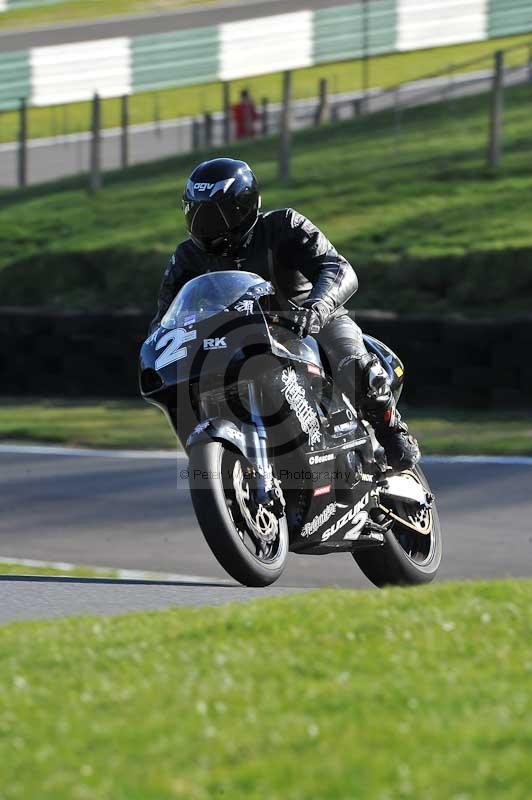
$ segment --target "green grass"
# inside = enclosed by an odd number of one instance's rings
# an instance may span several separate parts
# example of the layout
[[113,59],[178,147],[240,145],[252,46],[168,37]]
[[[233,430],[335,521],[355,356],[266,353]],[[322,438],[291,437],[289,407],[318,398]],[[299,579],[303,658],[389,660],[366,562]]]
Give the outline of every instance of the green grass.
[[[78,402],[44,400],[32,402],[2,400],[0,404],[0,441],[45,443],[102,448],[153,449],[170,449],[176,447],[176,442],[162,413],[140,401],[126,401]],[[425,454],[451,455],[456,454],[479,455],[532,455],[532,418],[528,412],[498,414],[494,412],[463,412],[452,410],[428,410],[408,409],[403,413],[414,433],[418,436]]]
[[11,10],[0,14],[0,31],[5,30],[42,26],[60,25],[116,15],[128,15],[165,12],[199,4],[205,5],[219,0],[72,0],[68,2],[61,2],[45,4]]
[[123,401],[81,402],[61,400],[26,402],[0,401],[0,440],[7,441],[49,443],[99,448],[137,449],[170,449],[176,446],[176,441],[163,414],[140,400],[131,402]]
[[26,565],[0,560],[0,576],[23,576],[27,575],[36,576],[47,576],[54,577],[58,576],[100,578],[116,578],[118,574],[116,570],[95,568],[79,565],[73,565],[69,567],[63,567],[59,568],[46,566]]
[[[404,112],[400,133],[392,113],[302,132],[294,138],[293,179],[285,188],[278,181],[276,165],[278,140],[233,144],[228,153],[251,161],[262,184],[265,208],[292,205],[315,221],[354,264],[360,277],[360,291],[351,304],[356,308],[383,308],[403,312],[464,313],[470,315],[529,314],[532,288],[532,128],[530,110],[532,87],[528,85],[507,92],[503,163],[496,177],[485,166],[489,103],[486,96]],[[161,274],[177,241],[184,235],[178,196],[199,154],[154,163],[106,176],[106,189],[95,196],[87,195],[83,177],[0,196],[0,296],[4,305],[36,305],[88,309],[138,307],[153,310]]]
[[0,629],[0,753],[2,795],[8,800],[35,798],[42,800],[147,800],[237,798],[248,800],[372,800],[426,798],[433,800],[526,800],[532,780],[532,662],[530,646],[532,619],[532,581],[503,581],[486,583],[454,583],[421,589],[374,592],[324,591],[213,608],[175,610],[110,618],[78,618],[49,622],[9,624]]
[[[491,67],[494,50],[531,42],[531,34],[526,34],[470,44],[436,48],[427,50],[372,57],[370,69],[370,82],[372,86],[386,88],[446,69],[451,65],[478,59],[484,60],[467,68],[472,71]],[[138,94],[130,97],[130,119],[132,124],[220,110],[223,106],[221,83],[212,83]],[[296,98],[315,97],[318,93],[318,86],[320,78],[328,78],[331,92],[359,91],[363,85],[363,69],[361,60],[329,64],[295,71],[293,93]],[[30,109],[28,116],[28,136],[35,138],[87,130],[91,127],[91,110],[88,102],[62,106]],[[257,100],[266,97],[275,102],[281,99],[282,78],[279,73],[232,82],[232,96],[235,100],[244,86],[249,88]],[[0,141],[11,141],[17,139],[19,124],[17,111],[0,113]],[[121,113],[120,100],[106,98],[101,105],[103,127],[116,127],[120,125]],[[507,65],[520,64],[528,57],[528,50],[519,49],[506,55]]]

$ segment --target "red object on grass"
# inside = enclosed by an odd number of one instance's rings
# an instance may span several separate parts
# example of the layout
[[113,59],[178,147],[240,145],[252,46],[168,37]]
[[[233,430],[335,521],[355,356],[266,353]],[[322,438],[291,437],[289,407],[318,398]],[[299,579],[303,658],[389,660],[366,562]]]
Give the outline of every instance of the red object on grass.
[[232,111],[235,124],[235,135],[237,139],[249,138],[255,136],[255,122],[261,117],[256,109],[255,103],[251,99],[243,100],[234,105]]

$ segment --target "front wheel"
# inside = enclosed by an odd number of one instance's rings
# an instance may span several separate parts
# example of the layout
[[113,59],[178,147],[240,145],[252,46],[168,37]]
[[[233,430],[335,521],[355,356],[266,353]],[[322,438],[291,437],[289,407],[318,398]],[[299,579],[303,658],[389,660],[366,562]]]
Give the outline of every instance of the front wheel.
[[[389,585],[401,585],[405,586],[424,584],[433,581],[439,568],[442,555],[442,539],[441,528],[435,501],[430,509],[422,509],[403,502],[382,499],[382,504],[385,508],[376,521],[383,524],[392,520],[393,524],[389,528],[382,547],[353,554],[354,559],[367,578],[378,587]],[[418,466],[406,473],[430,492],[429,485],[421,468]]]
[[236,580],[245,586],[262,587],[274,583],[281,575],[285,566],[289,550],[288,531],[286,516],[279,519],[268,509],[254,502],[254,482],[250,465],[244,456],[226,447],[219,441],[196,444],[191,450],[189,462],[189,483],[193,506],[206,541],[221,566]]

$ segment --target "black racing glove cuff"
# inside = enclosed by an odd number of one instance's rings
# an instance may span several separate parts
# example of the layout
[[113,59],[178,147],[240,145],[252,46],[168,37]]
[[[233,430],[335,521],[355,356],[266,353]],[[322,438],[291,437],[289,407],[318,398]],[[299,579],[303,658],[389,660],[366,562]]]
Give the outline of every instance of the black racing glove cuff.
[[310,299],[310,298],[302,302],[302,307],[307,309],[311,309],[317,316],[319,320],[320,329],[324,327],[330,316],[330,312],[325,303],[318,300]]
[[294,321],[298,329],[297,333],[300,338],[304,338],[309,335],[317,335],[320,331],[322,326],[319,314],[311,307],[301,306],[295,314]]

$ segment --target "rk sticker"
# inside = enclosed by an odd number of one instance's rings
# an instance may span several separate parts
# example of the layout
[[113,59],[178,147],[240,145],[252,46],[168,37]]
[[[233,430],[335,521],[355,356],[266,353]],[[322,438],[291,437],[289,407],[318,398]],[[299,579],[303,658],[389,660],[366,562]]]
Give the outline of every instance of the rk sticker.
[[203,343],[203,350],[209,350],[226,349],[227,345],[225,337],[220,338],[205,339]]

